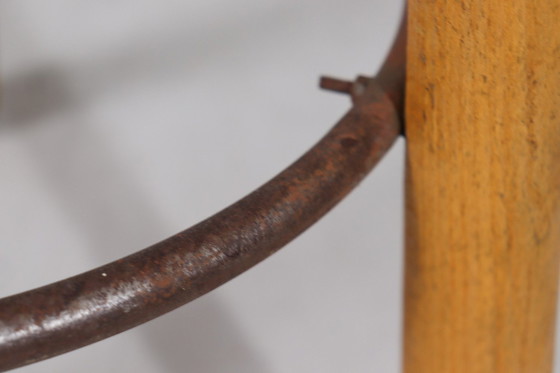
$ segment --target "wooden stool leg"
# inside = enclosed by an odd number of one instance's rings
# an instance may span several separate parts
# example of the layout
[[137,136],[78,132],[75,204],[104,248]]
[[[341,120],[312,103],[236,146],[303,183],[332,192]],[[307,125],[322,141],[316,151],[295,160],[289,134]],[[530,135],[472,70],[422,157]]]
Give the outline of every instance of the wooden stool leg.
[[552,371],[560,242],[560,0],[430,0],[409,0],[407,93],[406,114],[407,120],[406,251],[404,369],[405,373],[539,373]]

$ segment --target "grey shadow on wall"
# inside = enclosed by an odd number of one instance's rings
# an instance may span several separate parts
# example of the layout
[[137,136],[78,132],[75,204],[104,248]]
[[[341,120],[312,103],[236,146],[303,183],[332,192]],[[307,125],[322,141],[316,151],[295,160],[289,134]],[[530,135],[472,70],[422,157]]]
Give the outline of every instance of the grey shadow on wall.
[[[60,136],[49,137],[27,136],[28,152],[36,162],[37,173],[45,180],[51,194],[87,239],[92,255],[99,260],[107,258],[116,259],[140,248],[135,243],[144,242],[153,237],[164,238],[166,233],[155,208],[150,202],[149,194],[125,172],[126,166],[119,163],[115,152],[101,134],[97,133],[83,113],[84,109],[99,94],[115,85],[124,84],[145,74],[158,74],[159,69],[168,71],[169,63],[156,64],[141,62],[155,53],[172,53],[176,71],[185,74],[194,73],[184,69],[192,63],[177,63],[191,55],[183,46],[190,42],[175,36],[156,46],[137,46],[112,59],[71,71],[52,66],[23,73],[19,76],[7,77],[3,84],[4,96],[1,131],[32,131],[53,116],[64,119],[65,123],[55,130]],[[209,296],[140,327],[163,371],[172,372],[192,371],[209,373],[229,371],[236,372],[267,372],[267,369],[218,298]],[[209,43],[198,42],[216,53],[225,45],[232,49],[236,37],[234,32],[226,32],[228,40],[218,42],[216,38],[221,32],[211,34]],[[88,75],[92,83],[81,86],[74,84],[77,76]],[[271,20],[261,16],[252,26],[257,29]],[[239,36],[241,42],[247,33],[246,28],[232,28],[245,30]],[[207,58],[212,54],[207,51],[203,55]],[[193,67],[204,62],[201,58]]]

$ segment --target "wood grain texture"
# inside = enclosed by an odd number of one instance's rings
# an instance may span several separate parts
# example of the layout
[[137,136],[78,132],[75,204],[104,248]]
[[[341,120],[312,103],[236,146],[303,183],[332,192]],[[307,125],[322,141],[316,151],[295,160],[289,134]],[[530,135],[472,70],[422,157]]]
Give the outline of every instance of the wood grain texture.
[[406,373],[485,373],[552,372],[552,362],[560,245],[560,0],[425,0],[410,0],[406,114],[407,120],[406,251],[404,369]]

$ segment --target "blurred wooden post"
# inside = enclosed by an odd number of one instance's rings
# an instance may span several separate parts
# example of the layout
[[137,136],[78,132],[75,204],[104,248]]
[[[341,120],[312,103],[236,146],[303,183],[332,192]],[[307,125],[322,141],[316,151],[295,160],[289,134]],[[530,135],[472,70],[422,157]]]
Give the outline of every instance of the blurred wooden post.
[[552,371],[560,242],[560,0],[462,0],[409,0],[407,96],[406,106],[408,150],[407,158],[405,331],[404,336],[404,373],[539,373]]

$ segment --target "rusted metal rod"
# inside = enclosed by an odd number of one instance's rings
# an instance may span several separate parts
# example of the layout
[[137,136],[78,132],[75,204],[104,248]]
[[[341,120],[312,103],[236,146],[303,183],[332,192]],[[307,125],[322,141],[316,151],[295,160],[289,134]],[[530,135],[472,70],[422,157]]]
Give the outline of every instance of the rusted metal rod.
[[[353,93],[354,106],[326,136],[297,161],[270,181],[246,197],[215,215],[192,227],[146,249],[111,263],[65,280],[0,300],[0,372],[54,356],[106,338],[138,325],[176,308],[208,292],[238,275],[270,255],[294,238],[320,218],[357,185],[391,147],[401,130],[395,97],[403,97],[404,56],[400,59],[387,59],[394,68],[377,78],[360,78],[358,84],[365,87],[357,94]],[[399,38],[393,50],[403,47]]]

